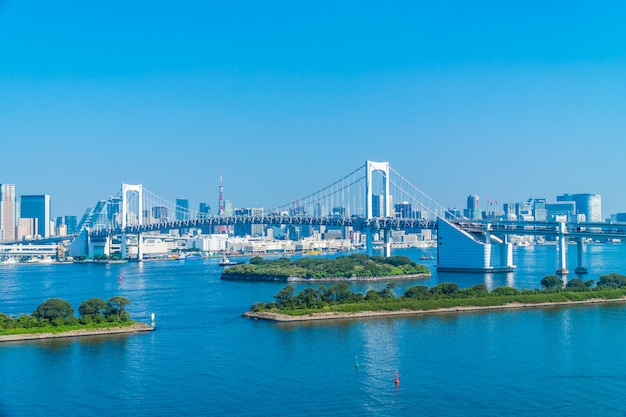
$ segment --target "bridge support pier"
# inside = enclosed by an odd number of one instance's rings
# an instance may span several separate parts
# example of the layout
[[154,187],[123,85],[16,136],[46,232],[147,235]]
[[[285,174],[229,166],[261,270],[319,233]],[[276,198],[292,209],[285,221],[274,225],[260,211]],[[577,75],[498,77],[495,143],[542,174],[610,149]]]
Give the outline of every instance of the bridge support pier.
[[126,235],[127,234],[123,233],[121,235],[121,247],[120,251],[121,259],[123,260],[127,258],[127,250]]
[[566,255],[567,249],[566,230],[564,222],[559,222],[559,232],[558,236],[559,242],[559,268],[557,268],[556,273],[558,275],[568,275],[569,271],[566,266]]
[[373,234],[371,228],[367,228],[366,233],[366,251],[367,255],[372,256],[373,256]]
[[139,233],[137,234],[138,244],[137,251],[138,261],[141,262],[143,258],[143,251],[142,238],[141,233]]
[[384,258],[385,256],[387,258],[391,256],[391,230],[389,229],[385,229],[383,230],[384,242]]
[[577,266],[575,269],[575,273],[580,275],[587,274],[588,272],[586,268],[582,266],[582,260],[584,243],[583,238],[578,238],[577,241]]

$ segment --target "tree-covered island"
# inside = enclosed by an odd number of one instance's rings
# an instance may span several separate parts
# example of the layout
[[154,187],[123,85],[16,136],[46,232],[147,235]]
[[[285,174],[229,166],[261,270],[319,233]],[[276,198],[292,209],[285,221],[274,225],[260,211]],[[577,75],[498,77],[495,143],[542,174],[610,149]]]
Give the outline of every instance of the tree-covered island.
[[416,263],[406,256],[394,256],[387,258],[380,256],[370,256],[363,254],[354,254],[333,258],[303,258],[291,261],[288,257],[275,260],[266,260],[260,257],[253,257],[249,263],[226,268],[222,274],[220,279],[243,280],[303,281],[353,281],[360,280],[365,281],[399,279],[410,279],[430,277],[430,270],[425,266]]
[[73,307],[65,300],[57,298],[51,298],[39,305],[32,314],[21,314],[17,316],[10,316],[0,312],[0,342],[7,341],[88,335],[114,333],[122,333],[151,330],[150,326],[130,320],[130,315],[125,308],[131,303],[126,297],[116,296],[106,301],[99,298],[92,298],[81,303],[78,309],[80,317],[75,316]]
[[510,287],[499,287],[489,290],[484,283],[462,289],[455,283],[441,283],[430,288],[423,286],[413,286],[407,289],[401,297],[394,294],[395,283],[390,283],[382,290],[369,290],[365,294],[352,292],[347,283],[341,283],[328,287],[306,288],[296,294],[293,285],[287,285],[274,296],[275,301],[254,303],[244,317],[260,318],[278,321],[292,321],[392,315],[420,314],[434,312],[520,308],[569,304],[626,301],[626,276],[612,273],[608,275],[602,275],[597,282],[593,280],[583,281],[577,278],[572,279],[566,284],[559,278],[553,275],[545,276],[541,282],[543,289],[521,290]]

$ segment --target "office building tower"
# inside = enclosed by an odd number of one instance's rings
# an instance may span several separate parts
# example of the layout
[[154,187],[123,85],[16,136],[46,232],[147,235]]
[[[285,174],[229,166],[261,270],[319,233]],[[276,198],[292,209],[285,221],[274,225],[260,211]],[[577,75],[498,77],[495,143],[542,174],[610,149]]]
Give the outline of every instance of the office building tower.
[[544,198],[540,198],[538,199],[534,199],[533,204],[533,213],[534,221],[545,221],[547,220],[547,216],[546,199]]
[[164,222],[168,221],[168,211],[167,207],[159,206],[154,206],[156,207],[152,207],[152,217],[155,222]]
[[209,204],[207,203],[199,203],[199,211],[200,215],[202,218],[206,218],[210,217],[211,212],[211,208]]
[[15,240],[16,223],[16,209],[15,186],[14,184],[0,184],[0,241],[11,241]]
[[392,195],[388,196],[387,205],[387,211],[385,211],[385,197],[383,193],[377,195],[372,195],[372,217],[385,217],[387,216],[392,217],[394,216],[392,208],[393,208],[393,200]]
[[480,203],[478,195],[470,195],[467,199],[467,207],[464,211],[464,216],[470,219],[474,220],[478,220],[482,219],[482,212],[479,207]]
[[398,204],[394,204],[395,217],[397,218],[406,219],[415,218],[415,213],[414,213],[412,204],[406,201],[403,202]]
[[64,223],[67,229],[67,234],[72,235],[78,233],[77,222],[77,216],[73,216],[69,215],[68,216],[64,216]]
[[578,216],[579,220],[587,222],[603,222],[601,207],[601,195],[597,193],[582,193],[580,194],[565,194],[557,197],[557,202],[561,202],[572,201],[576,203],[576,213]]
[[181,198],[177,198],[176,201],[176,220],[189,220],[190,216],[189,207],[189,200],[187,199]]
[[51,235],[50,231],[51,217],[51,203],[49,195],[22,195],[20,199],[20,218],[26,218],[37,219],[38,222],[36,234],[43,238],[47,238]]

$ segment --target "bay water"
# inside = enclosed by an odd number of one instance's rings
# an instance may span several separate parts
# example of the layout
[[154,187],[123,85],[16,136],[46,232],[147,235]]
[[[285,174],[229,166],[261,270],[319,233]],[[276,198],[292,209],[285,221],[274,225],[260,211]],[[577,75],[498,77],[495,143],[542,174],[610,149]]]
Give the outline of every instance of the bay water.
[[[285,283],[221,281],[218,259],[116,264],[26,264],[0,267],[0,311],[10,315],[33,312],[40,303],[52,297],[66,299],[77,309],[81,302],[96,296],[105,300],[118,294],[129,299],[132,319],[150,324],[150,315],[155,314],[156,331],[143,334],[0,343],[0,417],[27,416],[404,416],[562,416],[581,415],[626,416],[626,305],[620,303],[486,312],[472,312],[282,324],[240,317],[255,301],[269,302]],[[463,287],[484,283],[491,289],[505,284],[519,288],[539,288],[542,277],[555,273],[558,259],[555,246],[530,246],[515,248],[516,272],[499,274],[436,273],[434,260],[419,261],[428,250],[406,249],[393,251],[430,266],[434,275],[428,279],[396,282],[395,294],[400,295],[410,286],[454,282]],[[597,280],[602,273],[626,273],[626,244],[594,244],[585,246],[583,260],[590,273],[580,278]],[[386,282],[351,284],[353,291],[384,288]],[[569,270],[576,266],[576,250],[568,251]],[[393,383],[397,371],[400,384]],[[297,291],[307,286],[298,283]]]

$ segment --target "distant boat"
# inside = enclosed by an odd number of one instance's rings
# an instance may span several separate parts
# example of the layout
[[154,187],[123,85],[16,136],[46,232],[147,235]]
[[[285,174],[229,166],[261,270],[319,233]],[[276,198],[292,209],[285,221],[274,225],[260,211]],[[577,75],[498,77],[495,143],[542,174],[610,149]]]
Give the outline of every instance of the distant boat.
[[226,256],[223,256],[219,262],[219,266],[234,266],[240,264],[239,262],[230,261]]
[[434,258],[434,257],[431,252],[430,254],[426,255],[426,254],[421,256],[420,259],[421,260],[433,260]]
[[4,260],[0,261],[0,264],[7,265],[12,265],[17,263],[17,262],[14,258],[10,257],[9,257]]

